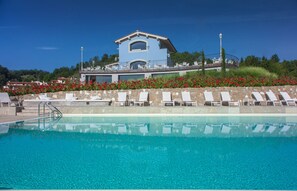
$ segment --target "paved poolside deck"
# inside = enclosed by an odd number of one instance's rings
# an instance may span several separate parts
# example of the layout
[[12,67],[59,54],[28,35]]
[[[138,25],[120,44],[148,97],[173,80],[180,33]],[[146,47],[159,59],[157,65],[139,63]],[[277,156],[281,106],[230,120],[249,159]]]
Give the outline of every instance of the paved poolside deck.
[[0,123],[4,123],[13,122],[26,120],[36,118],[36,116],[18,116],[12,115],[9,115],[5,116],[0,116]]
[[199,115],[211,114],[216,115],[235,115],[233,114],[239,115],[243,114],[245,115],[250,114],[248,115],[257,114],[267,114],[282,115],[284,114],[297,115],[297,107],[277,106],[247,106],[235,107],[221,106],[217,107],[209,106],[200,106],[196,107],[192,106],[183,106],[171,107],[173,106],[161,107],[150,106],[142,107],[137,106],[117,107],[112,106],[102,107],[83,106],[77,107],[66,106],[57,108],[65,115],[73,115],[73,114],[77,115],[81,114],[90,115],[94,114],[99,115],[111,114],[109,115],[117,114],[130,115],[128,114],[135,115],[140,115],[138,114],[147,115],[145,114],[152,115],[166,115],[170,114],[177,115],[192,115],[190,114]]
[[[240,116],[254,115],[277,116],[296,116],[297,120],[297,107],[281,106],[244,106],[236,107],[220,106],[216,107],[210,106],[200,106],[196,107],[192,106],[173,106],[162,107],[156,106],[147,106],[143,107],[135,106],[128,106],[124,107],[114,106],[67,106],[62,106],[56,107],[62,112],[64,116],[80,116],[84,115],[95,116],[123,116],[127,115],[142,116],[146,115],[153,116],[160,116],[164,115],[171,116],[216,116],[214,115],[227,116],[233,115]],[[0,123],[3,123],[19,121],[37,118],[37,108],[32,108],[36,113],[31,113],[24,115],[21,113],[17,113],[17,115],[7,114],[9,115],[0,115]]]

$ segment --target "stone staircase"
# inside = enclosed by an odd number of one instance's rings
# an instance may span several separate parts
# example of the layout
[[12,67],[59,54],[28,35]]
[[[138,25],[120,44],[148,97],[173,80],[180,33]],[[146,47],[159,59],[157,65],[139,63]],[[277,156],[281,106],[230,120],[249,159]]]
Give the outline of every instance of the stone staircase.
[[[28,106],[24,107],[21,111],[22,112],[17,112],[17,116],[27,116],[38,117],[38,106]],[[50,109],[46,107],[45,110],[45,114],[49,114],[51,111]],[[43,108],[41,108],[41,113],[43,113]]]

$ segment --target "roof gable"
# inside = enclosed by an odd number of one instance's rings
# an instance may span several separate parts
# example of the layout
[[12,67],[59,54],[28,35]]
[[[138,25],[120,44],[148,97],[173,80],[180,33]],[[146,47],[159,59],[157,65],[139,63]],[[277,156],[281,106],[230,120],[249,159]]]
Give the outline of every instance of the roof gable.
[[142,32],[137,30],[136,32],[130,34],[116,40],[115,42],[116,44],[120,44],[125,41],[130,39],[136,36],[144,36],[148,38],[152,38],[162,41],[166,46],[170,52],[177,52],[175,48],[169,39],[169,38],[161,36],[148,33]]

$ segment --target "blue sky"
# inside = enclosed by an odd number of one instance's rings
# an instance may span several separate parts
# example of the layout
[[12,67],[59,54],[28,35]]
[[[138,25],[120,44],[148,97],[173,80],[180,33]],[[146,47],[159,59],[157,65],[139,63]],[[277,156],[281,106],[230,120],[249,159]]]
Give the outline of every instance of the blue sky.
[[223,32],[223,45],[227,54],[232,54],[240,58],[252,55],[269,57],[276,52],[282,60],[290,60],[297,59],[297,0],[251,0],[247,1],[231,0],[218,1],[214,0],[150,0],[146,1],[132,0],[10,0],[0,0],[0,64],[12,70],[19,69],[40,69],[48,71],[64,66],[73,66],[80,61],[80,46],[84,47],[84,57],[86,61],[93,56],[101,56],[105,53],[112,54],[117,53],[117,46],[113,41],[137,30],[150,33],[169,37],[179,52],[187,51],[191,52],[204,50],[206,54],[219,53],[219,42],[218,33]]

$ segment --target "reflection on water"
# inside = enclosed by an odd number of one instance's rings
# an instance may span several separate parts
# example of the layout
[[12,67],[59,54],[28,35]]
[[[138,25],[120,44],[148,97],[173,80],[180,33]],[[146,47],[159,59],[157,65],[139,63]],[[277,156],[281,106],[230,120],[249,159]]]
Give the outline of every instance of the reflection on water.
[[33,121],[20,122],[8,125],[9,124],[0,125],[0,134],[4,134],[8,132],[8,127],[30,130],[52,131],[65,132],[93,133],[106,134],[136,135],[141,136],[156,136],[189,137],[249,137],[262,136],[267,137],[290,136],[297,136],[297,123],[295,117],[238,117],[232,117],[165,117],[111,117],[78,117],[72,118],[68,117],[52,119],[50,118],[46,118]]
[[4,134],[8,133],[9,127],[9,126],[10,125],[6,124],[1,125],[0,123],[0,134]]
[[0,187],[19,189],[267,189],[271,190],[282,189],[297,189],[297,168],[297,135],[296,118],[284,117],[170,117],[150,117],[126,118],[122,117],[94,118],[88,117],[64,118],[53,120],[49,118],[0,126],[0,144],[1,168],[0,179]]

